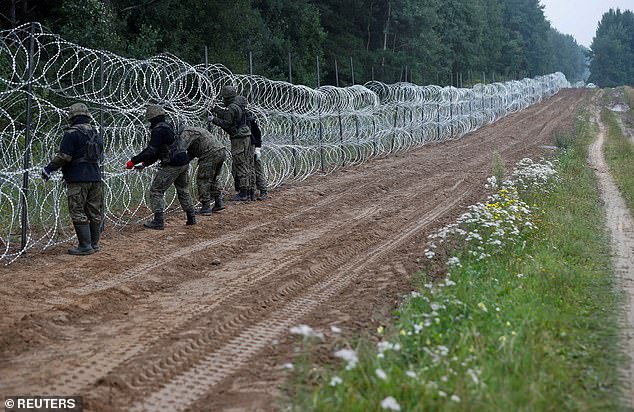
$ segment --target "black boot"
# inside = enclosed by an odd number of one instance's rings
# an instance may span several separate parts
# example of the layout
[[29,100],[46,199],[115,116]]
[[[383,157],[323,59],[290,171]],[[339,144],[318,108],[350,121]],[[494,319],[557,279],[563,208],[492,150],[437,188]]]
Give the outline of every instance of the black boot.
[[162,230],[164,229],[164,216],[163,212],[155,212],[154,215],[154,219],[150,221],[144,223],[144,227],[151,229]]
[[234,197],[234,201],[248,201],[249,199],[249,194],[247,189],[241,189],[238,194]]
[[218,212],[225,209],[225,208],[222,196],[216,196],[214,199],[214,205],[212,209],[211,208],[212,212]]
[[101,229],[102,228],[100,223],[95,223],[91,222],[90,225],[91,243],[92,249],[96,252],[101,250],[101,246],[98,244],[100,239]]
[[195,225],[196,223],[195,213],[194,209],[189,209],[191,210],[186,211],[187,218],[186,225]]
[[206,202],[202,202],[201,208],[196,212],[201,215],[207,216],[211,215],[212,211],[211,207],[210,206],[210,201],[204,201]]
[[258,200],[267,200],[268,198],[268,194],[267,190],[260,190],[260,191],[259,195]]
[[249,200],[252,201],[256,201],[256,196],[255,189],[249,189]]
[[83,224],[74,224],[74,227],[79,243],[78,247],[72,248],[68,250],[68,253],[72,255],[89,255],[95,252],[91,245],[91,236],[90,227],[88,223]]

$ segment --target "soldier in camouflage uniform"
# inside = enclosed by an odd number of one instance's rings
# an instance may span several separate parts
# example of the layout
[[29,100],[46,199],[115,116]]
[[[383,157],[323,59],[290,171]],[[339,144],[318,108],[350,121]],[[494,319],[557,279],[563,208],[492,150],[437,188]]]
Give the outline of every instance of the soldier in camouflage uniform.
[[82,103],[76,103],[71,106],[69,110],[70,127],[65,130],[59,147],[59,151],[47,166],[42,169],[42,177],[46,182],[50,177],[51,173],[61,168],[63,176],[67,189],[68,209],[79,243],[78,247],[69,249],[68,253],[72,255],[89,255],[101,249],[98,243],[100,238],[102,218],[102,187],[100,163],[103,159],[103,139],[92,124],[90,114],[86,105]]
[[159,160],[161,161],[150,188],[150,206],[154,214],[154,219],[143,224],[145,228],[164,230],[164,213],[165,205],[164,194],[173,183],[176,189],[179,202],[187,217],[186,225],[196,225],[195,212],[189,190],[189,158],[185,148],[180,146],[172,125],[166,122],[166,113],[161,106],[152,104],[147,106],[143,121],[149,122],[151,132],[149,144],[145,149],[127,162],[126,168],[131,169],[140,163],[142,168],[150,165]]
[[[199,199],[201,203],[201,207],[198,213],[204,215],[209,215],[213,212],[218,212],[224,209],[224,205],[221,192],[220,177],[221,171],[226,158],[226,148],[214,135],[204,128],[187,126],[182,130],[181,136],[187,148],[187,152],[190,160],[198,157],[197,186]],[[214,200],[214,205],[212,209],[210,206],[212,196]]]
[[247,122],[245,110],[247,103],[246,98],[237,95],[235,87],[231,86],[224,86],[221,91],[221,94],[225,108],[214,106],[212,110],[213,116],[210,117],[210,122],[220,127],[229,135],[231,143],[232,166],[234,171],[234,178],[239,191],[234,200],[241,201],[248,201],[250,198],[249,193],[251,186],[251,181],[253,170],[253,147],[251,144],[251,133],[250,128]]

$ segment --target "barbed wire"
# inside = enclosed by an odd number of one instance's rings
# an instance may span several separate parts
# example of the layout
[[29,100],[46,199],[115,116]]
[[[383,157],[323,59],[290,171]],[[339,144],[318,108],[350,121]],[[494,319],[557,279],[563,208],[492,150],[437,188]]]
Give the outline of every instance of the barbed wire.
[[[356,164],[430,143],[459,138],[510,113],[521,110],[569,86],[563,74],[559,73],[504,83],[478,84],[471,88],[442,87],[433,85],[421,86],[409,83],[386,84],[375,81],[348,87],[322,86],[316,89],[261,77],[235,74],[220,64],[191,65],[170,54],[163,54],[144,60],[126,58],[107,51],[85,48],[69,42],[33,23],[1,32],[0,57],[0,260],[10,263],[26,251],[43,249],[69,240],[74,236],[69,222],[62,177],[56,173],[48,183],[39,179],[40,170],[55,154],[67,123],[67,107],[78,100],[87,103],[105,142],[104,180],[105,186],[105,219],[110,225],[119,228],[146,218],[150,213],[147,195],[154,168],[140,172],[124,170],[124,163],[147,144],[149,133],[142,119],[145,106],[149,102],[162,104],[175,124],[206,127],[207,115],[225,84],[232,84],[246,97],[262,128],[264,168],[272,189],[284,183],[301,181],[316,173],[330,173],[345,165]],[[26,205],[26,245],[23,249],[18,238],[22,228],[23,200]],[[225,189],[234,187],[228,165],[221,176]],[[168,208],[175,208],[178,199],[172,189],[165,195]],[[214,127],[213,132],[229,146],[228,139]],[[195,161],[190,171],[194,190],[196,165]],[[29,126],[30,143],[26,144],[27,118],[31,119]],[[26,100],[29,96],[31,101],[29,113]],[[31,161],[24,166],[27,153]],[[28,179],[27,190],[22,189]]]

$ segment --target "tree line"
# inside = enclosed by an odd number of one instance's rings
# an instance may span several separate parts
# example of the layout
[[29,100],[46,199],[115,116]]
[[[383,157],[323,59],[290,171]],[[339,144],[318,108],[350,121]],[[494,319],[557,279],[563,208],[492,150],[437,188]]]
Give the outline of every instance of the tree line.
[[619,9],[611,9],[601,17],[596,34],[591,45],[591,75],[589,80],[602,87],[612,87],[626,84],[634,85],[634,12],[627,10],[623,12]]
[[[374,80],[390,83],[405,81],[421,84],[464,84],[505,80],[562,71],[570,81],[582,80],[586,67],[585,49],[570,36],[558,32],[546,20],[539,0],[349,0],[344,2],[337,0],[203,0],[9,0],[1,11],[2,28],[10,28],[31,21],[37,21],[69,41],[91,48],[104,49],[133,58],[145,58],[167,51],[192,64],[204,63],[206,54],[209,63],[220,63],[237,73],[254,73],[268,78],[315,86],[319,83],[344,86]],[[321,70],[317,76],[317,61]]]

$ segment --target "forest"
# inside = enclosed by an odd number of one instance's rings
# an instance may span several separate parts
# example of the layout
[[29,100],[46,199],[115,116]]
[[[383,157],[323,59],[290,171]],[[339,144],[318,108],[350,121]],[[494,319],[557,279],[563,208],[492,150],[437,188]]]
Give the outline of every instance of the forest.
[[[463,85],[535,76],[561,70],[572,83],[587,78],[587,56],[591,52],[579,45],[572,36],[560,33],[549,24],[538,0],[350,0],[343,2],[334,0],[122,0],[4,0],[0,16],[2,30],[37,20],[50,31],[84,47],[108,50],[124,56],[142,59],[161,53],[171,53],[192,64],[221,63],[236,73],[251,73],[312,87],[325,84],[342,86],[376,80],[388,83],[406,81],[418,84]],[[614,45],[611,36],[606,42]]]
[[602,18],[599,23],[595,37],[591,46],[591,62],[590,66],[591,74],[590,80],[602,87],[613,87],[626,84],[634,85],[634,12],[610,9]]

